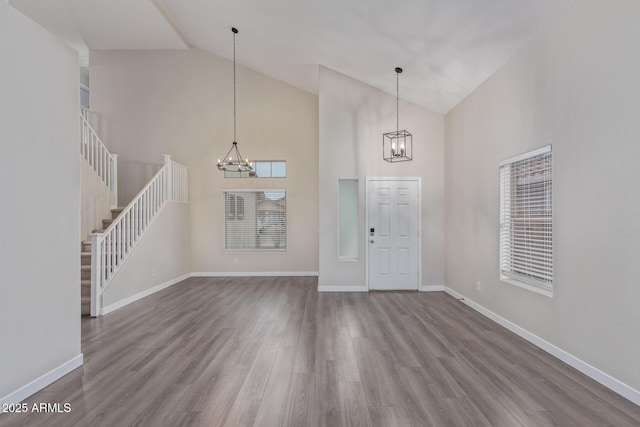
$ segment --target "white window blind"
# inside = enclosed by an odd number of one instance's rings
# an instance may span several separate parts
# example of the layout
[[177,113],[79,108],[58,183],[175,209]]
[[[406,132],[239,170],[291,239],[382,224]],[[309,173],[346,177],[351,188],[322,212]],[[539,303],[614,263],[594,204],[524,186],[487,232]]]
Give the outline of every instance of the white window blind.
[[546,290],[552,290],[553,278],[552,188],[552,154],[551,145],[501,162],[499,166],[500,182],[500,268],[502,276]]
[[224,249],[232,251],[286,251],[286,190],[272,189],[268,190],[224,190],[225,213],[224,226]]

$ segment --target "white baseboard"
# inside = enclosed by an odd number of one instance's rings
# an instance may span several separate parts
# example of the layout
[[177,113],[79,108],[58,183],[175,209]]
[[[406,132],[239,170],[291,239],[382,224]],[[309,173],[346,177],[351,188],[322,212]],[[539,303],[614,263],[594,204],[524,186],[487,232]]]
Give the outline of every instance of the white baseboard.
[[445,287],[445,292],[472,308],[481,314],[502,326],[576,369],[599,383],[634,403],[640,406],[640,391],[639,391],[596,368],[532,333],[476,303],[451,288]]
[[321,286],[319,285],[317,290],[320,292],[369,292],[365,285],[359,285],[341,286],[337,285]]
[[268,277],[276,276],[291,277],[302,277],[311,276],[315,277],[319,275],[317,271],[291,271],[289,272],[197,272],[191,273],[191,277],[259,277],[263,276]]
[[[318,292],[369,292],[365,285],[346,286],[332,285],[327,286],[319,285],[318,288]],[[421,286],[419,290],[421,292],[429,292],[444,291],[445,287],[442,285],[433,285],[429,286]]]
[[139,293],[110,305],[102,308],[101,315],[107,314],[143,298],[176,284],[192,276],[190,272],[184,275],[168,281],[156,286]]
[[6,404],[16,404],[31,396],[75,369],[83,365],[83,355],[82,353],[77,356],[38,378],[32,381],[19,389],[0,399],[0,408]]
[[445,291],[445,289],[444,285],[431,285],[427,286],[421,286],[419,290],[422,292],[438,292]]

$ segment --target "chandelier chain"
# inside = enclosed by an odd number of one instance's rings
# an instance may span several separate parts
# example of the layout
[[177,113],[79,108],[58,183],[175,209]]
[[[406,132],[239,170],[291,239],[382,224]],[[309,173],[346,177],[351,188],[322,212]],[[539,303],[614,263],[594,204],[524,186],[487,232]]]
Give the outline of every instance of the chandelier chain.
[[233,34],[233,104],[234,126],[234,142],[237,141],[236,128],[237,113],[236,110],[236,31]]
[[231,29],[233,36],[233,141],[230,149],[222,159],[218,159],[217,165],[218,169],[223,171],[232,170],[235,172],[251,172],[253,168],[252,163],[247,158],[243,159],[238,148],[237,137],[237,74],[236,51],[236,36],[238,32],[237,28],[233,27]]
[[397,106],[396,113],[396,125],[397,123],[396,129],[398,133],[399,129],[399,72],[396,72],[397,78],[397,91],[396,102]]

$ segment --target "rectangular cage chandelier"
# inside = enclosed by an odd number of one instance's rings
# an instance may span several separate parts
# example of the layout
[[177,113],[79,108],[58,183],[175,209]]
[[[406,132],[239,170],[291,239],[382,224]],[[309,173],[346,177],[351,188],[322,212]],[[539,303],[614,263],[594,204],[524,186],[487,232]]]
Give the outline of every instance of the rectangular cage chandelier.
[[403,70],[398,66],[395,70],[397,77],[396,115],[396,131],[388,132],[383,134],[383,160],[390,162],[395,162],[408,161],[412,160],[412,134],[406,130],[399,130],[399,75]]

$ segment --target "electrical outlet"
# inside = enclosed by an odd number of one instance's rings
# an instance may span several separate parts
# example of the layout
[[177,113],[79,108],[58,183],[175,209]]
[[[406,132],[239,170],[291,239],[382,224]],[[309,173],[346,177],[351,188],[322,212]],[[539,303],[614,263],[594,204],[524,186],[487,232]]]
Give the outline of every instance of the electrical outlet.
[[476,282],[476,288],[475,286],[476,291],[481,291],[481,282],[479,281]]
[[239,265],[239,257],[238,259],[237,257],[233,259],[233,261],[235,265]]
[[155,269],[151,269],[150,273],[151,277],[151,278],[155,278],[156,274],[156,273]]

